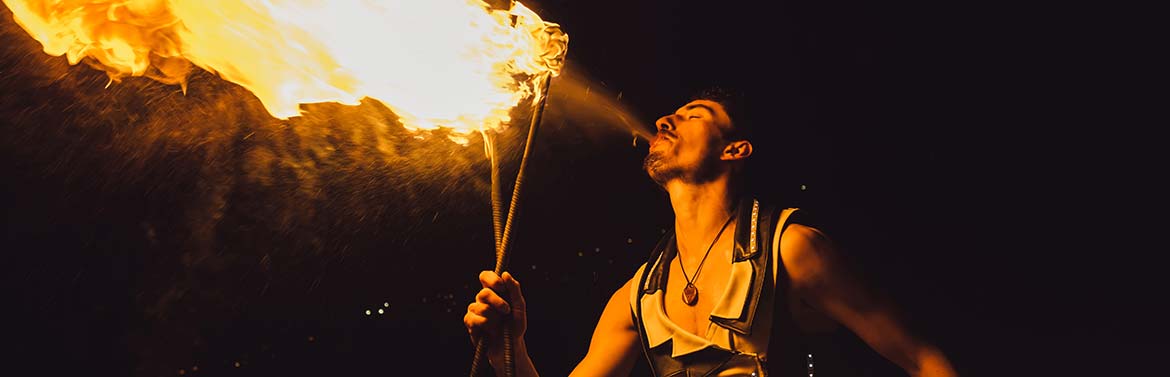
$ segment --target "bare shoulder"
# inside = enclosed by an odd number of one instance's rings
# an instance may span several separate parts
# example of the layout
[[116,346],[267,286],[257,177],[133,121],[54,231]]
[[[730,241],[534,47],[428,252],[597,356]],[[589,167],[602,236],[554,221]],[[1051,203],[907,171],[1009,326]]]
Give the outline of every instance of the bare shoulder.
[[625,299],[631,296],[631,287],[634,283],[638,276],[634,276],[629,279],[620,287],[615,291],[613,295],[613,299]]
[[640,278],[644,271],[644,269],[648,268],[647,264],[643,263],[640,267],[636,269],[629,279],[615,292],[614,296],[617,297],[620,295],[626,295],[622,297],[631,297],[628,295],[632,294],[631,287],[637,284]]
[[809,244],[809,246],[817,247],[826,246],[820,244],[829,242],[829,238],[820,229],[800,223],[790,223],[782,233],[778,234],[781,238],[781,246],[802,246],[799,244]]
[[829,237],[822,231],[814,227],[797,223],[790,223],[783,232],[776,235],[773,246],[779,248],[781,259],[791,278],[795,280],[814,279],[821,274],[835,269],[839,257]]
[[635,274],[613,293],[604,310],[602,319],[614,321],[614,325],[620,325],[633,330],[634,324],[633,319],[630,313],[632,306],[637,299],[636,292],[632,287],[636,284],[642,271],[643,266]]
[[814,227],[798,223],[792,223],[787,225],[786,229],[782,232],[776,234],[773,247],[779,247],[782,257],[788,262],[789,258],[800,259],[815,257],[819,255],[826,256],[831,253],[834,253],[832,243],[828,236],[820,230]]

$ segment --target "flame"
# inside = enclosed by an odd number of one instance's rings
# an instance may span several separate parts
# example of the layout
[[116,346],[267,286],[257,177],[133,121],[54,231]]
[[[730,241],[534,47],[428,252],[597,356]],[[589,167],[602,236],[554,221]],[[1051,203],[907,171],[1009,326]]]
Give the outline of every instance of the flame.
[[405,127],[416,130],[448,127],[458,134],[501,129],[510,121],[509,111],[526,98],[539,97],[539,79],[560,73],[568,39],[557,24],[543,21],[536,13],[516,1],[509,10],[497,10],[478,0],[2,0],[13,11],[16,22],[43,45],[44,51],[53,56],[65,55],[71,65],[86,61],[106,71],[113,83],[127,76],[143,76],[187,89],[186,80],[194,65],[250,90],[274,117],[282,119],[301,115],[300,104],[328,102],[356,105],[367,98],[379,101],[396,113]]

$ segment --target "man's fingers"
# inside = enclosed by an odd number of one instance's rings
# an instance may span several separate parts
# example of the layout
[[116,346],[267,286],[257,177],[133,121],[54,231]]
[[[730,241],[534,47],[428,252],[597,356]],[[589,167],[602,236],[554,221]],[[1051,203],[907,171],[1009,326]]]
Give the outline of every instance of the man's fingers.
[[464,320],[465,326],[470,333],[478,335],[484,331],[484,326],[488,320],[487,318],[469,311],[469,312],[465,314]]
[[492,308],[487,304],[478,302],[474,302],[468,305],[468,312],[490,319],[488,320],[493,320],[501,314],[498,311]]
[[500,313],[510,313],[511,311],[509,304],[494,291],[489,288],[484,288],[476,295],[476,302],[485,304],[491,307]]
[[479,276],[479,279],[483,287],[490,288],[498,292],[502,292],[506,289],[500,276],[496,274],[492,271],[482,271]]
[[[482,271],[479,277],[484,288],[489,288],[496,292],[498,296],[502,297],[506,301],[510,301],[510,291],[505,280],[500,276],[491,271]],[[509,275],[506,271],[504,275]]]
[[520,282],[513,277],[509,272],[504,272],[501,278],[510,297],[510,301],[517,310],[524,311],[526,310],[526,304],[521,289]]

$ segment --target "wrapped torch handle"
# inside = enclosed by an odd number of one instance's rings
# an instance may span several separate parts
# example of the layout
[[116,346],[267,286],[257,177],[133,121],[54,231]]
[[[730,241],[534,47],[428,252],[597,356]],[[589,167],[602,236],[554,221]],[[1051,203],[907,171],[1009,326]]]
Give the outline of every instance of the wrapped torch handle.
[[[498,168],[494,156],[492,160],[492,191],[493,223],[496,233],[496,260],[494,272],[500,275],[506,268],[508,257],[508,247],[514,218],[518,205],[525,172],[532,145],[542,119],[547,99],[552,76],[552,71],[539,78],[541,90],[537,92],[538,100],[534,107],[530,126],[513,189],[506,217],[501,230],[500,221],[501,213],[499,209],[501,205],[498,193]],[[504,370],[507,377],[515,376],[515,368],[513,350],[513,344],[514,340],[511,333],[510,314],[501,319],[506,324],[503,326]],[[487,346],[485,338],[481,337],[477,343],[471,371],[471,377],[478,376],[482,368],[483,360]],[[492,142],[493,148],[496,143]],[[495,156],[495,152],[490,155]]]

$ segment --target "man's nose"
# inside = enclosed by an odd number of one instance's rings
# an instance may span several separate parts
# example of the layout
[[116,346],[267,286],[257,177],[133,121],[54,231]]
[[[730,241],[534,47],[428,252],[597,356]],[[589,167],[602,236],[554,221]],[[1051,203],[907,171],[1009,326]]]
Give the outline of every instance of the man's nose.
[[658,131],[665,130],[663,129],[672,131],[675,129],[674,122],[674,114],[670,115],[667,115],[659,118],[656,122],[656,127]]

